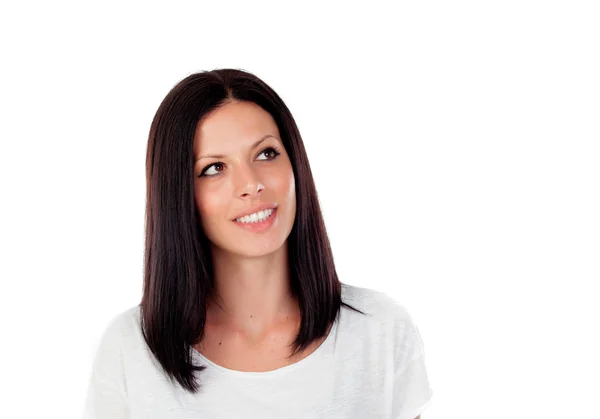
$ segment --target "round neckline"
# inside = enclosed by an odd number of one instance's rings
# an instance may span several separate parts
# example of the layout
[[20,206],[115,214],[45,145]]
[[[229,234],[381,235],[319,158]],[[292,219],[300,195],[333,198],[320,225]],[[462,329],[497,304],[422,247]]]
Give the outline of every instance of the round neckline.
[[205,357],[205,356],[192,346],[193,353],[212,368],[223,373],[237,377],[274,377],[291,371],[299,368],[311,362],[321,354],[329,344],[337,330],[339,319],[341,313],[338,313],[328,334],[323,342],[310,354],[297,362],[269,371],[243,371],[231,369],[218,364]]

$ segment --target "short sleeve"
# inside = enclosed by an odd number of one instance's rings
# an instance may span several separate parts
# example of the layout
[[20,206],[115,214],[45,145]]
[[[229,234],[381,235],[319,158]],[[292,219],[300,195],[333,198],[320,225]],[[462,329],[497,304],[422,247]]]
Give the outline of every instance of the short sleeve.
[[84,407],[83,419],[125,419],[129,417],[122,355],[123,335],[123,316],[116,316],[106,327],[100,339],[94,358],[91,375],[88,384]]
[[403,372],[395,377],[393,393],[394,397],[392,410],[393,414],[392,419],[413,419],[422,413],[430,405],[433,394],[428,378],[423,355],[412,361],[404,370]]
[[397,328],[396,365],[393,387],[392,419],[413,419],[421,414],[430,405],[433,395],[426,367],[424,346],[419,329],[405,308]]
[[127,403],[125,397],[119,390],[109,383],[102,380],[96,373],[93,373],[89,382],[83,417],[83,419],[124,419],[129,418],[129,413]]

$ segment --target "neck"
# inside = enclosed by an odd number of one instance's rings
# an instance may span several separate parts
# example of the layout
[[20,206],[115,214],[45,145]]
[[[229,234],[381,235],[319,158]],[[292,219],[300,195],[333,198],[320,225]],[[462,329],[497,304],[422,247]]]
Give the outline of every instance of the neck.
[[268,329],[284,322],[296,320],[300,316],[298,303],[291,290],[288,263],[287,244],[273,253],[259,257],[250,258],[224,252],[219,249],[213,249],[212,253],[214,268],[214,291],[207,306],[207,321],[216,324],[241,331],[249,336],[259,336],[264,334]]

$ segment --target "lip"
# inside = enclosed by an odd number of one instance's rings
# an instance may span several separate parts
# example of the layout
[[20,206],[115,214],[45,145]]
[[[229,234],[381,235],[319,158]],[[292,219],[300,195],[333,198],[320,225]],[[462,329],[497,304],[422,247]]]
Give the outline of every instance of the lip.
[[238,218],[240,218],[257,212],[260,211],[268,209],[275,209],[279,205],[270,203],[264,203],[266,204],[261,204],[249,209],[238,215],[233,218],[232,221],[234,221]]
[[250,223],[246,223],[238,222],[234,220],[234,224],[244,229],[253,233],[263,233],[269,230],[273,226],[277,223],[277,208],[275,208],[270,216],[266,219],[260,222]]

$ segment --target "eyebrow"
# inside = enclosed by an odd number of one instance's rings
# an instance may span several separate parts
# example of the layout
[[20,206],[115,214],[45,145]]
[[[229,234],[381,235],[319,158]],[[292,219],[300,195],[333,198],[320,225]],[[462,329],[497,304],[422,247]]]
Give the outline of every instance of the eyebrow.
[[[250,149],[252,149],[251,150],[255,148],[268,138],[271,137],[276,139],[278,138],[273,135],[269,134],[267,134],[253,144],[252,145]],[[206,154],[202,156],[201,156],[194,161],[197,162],[202,159],[205,158],[223,158],[226,156],[219,154]]]

